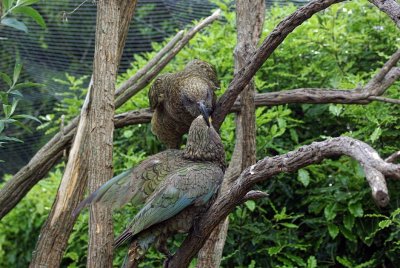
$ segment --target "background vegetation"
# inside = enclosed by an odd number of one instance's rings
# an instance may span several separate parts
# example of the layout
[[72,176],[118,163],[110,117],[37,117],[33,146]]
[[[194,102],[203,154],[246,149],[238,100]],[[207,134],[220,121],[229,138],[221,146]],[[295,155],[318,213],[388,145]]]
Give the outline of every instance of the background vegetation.
[[[368,185],[359,164],[345,156],[301,169],[297,174],[284,174],[258,187],[270,194],[269,198],[255,202],[250,200],[230,215],[230,226],[222,266],[229,267],[375,267],[381,266],[394,267],[400,262],[400,183],[395,181],[388,182],[391,199],[389,206],[381,210],[373,203]],[[399,44],[398,31],[389,19],[366,1],[355,1],[350,3],[335,5],[325,12],[313,17],[292,33],[276,51],[257,74],[256,83],[259,93],[304,87],[316,87],[349,89],[366,83],[396,49],[395,44]],[[344,135],[354,137],[369,143],[384,157],[400,149],[400,109],[394,104],[375,102],[368,105],[287,105],[257,109],[257,158],[285,153],[299,146],[330,137]],[[61,163],[25,197],[23,201],[0,222],[0,267],[25,267],[28,262],[41,226],[49,211],[63,170]],[[233,67],[233,50],[236,42],[235,29],[235,15],[224,2],[217,2],[224,12],[225,21],[212,24],[202,33],[197,35],[163,72],[171,72],[181,69],[191,59],[198,58],[209,62],[216,66],[223,92],[231,79]],[[150,155],[164,149],[151,133],[149,125],[143,124],[117,130],[114,143],[114,165],[116,174]],[[82,86],[85,77],[71,77],[67,73],[64,80],[57,80],[70,88],[52,114],[46,117],[47,122],[41,127],[51,132],[59,128],[61,113],[69,120],[78,113],[86,90]],[[87,242],[87,211],[83,212],[75,225],[63,263],[64,267],[84,267]],[[294,10],[295,6],[275,7],[268,10],[264,33],[268,34],[280,20]],[[234,117],[229,115],[220,131],[229,158],[234,146]],[[153,56],[153,52],[134,56],[132,67],[117,79],[121,82],[131,76]],[[122,112],[148,106],[147,93],[145,89],[117,111]],[[120,232],[136,210],[128,206],[115,214],[115,233]],[[143,267],[160,267],[163,258],[152,251]],[[386,93],[391,98],[400,98],[398,81]],[[120,249],[114,265],[121,264],[123,253]],[[154,51],[159,50],[164,44],[153,44]]]

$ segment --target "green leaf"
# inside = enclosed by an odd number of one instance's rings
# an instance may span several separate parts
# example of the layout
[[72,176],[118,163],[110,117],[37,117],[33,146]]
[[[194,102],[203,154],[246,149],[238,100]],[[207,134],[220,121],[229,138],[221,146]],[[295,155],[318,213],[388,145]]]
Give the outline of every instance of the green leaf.
[[351,231],[354,225],[355,219],[353,215],[351,214],[346,214],[343,219],[343,223],[345,227],[346,228]]
[[12,141],[19,142],[23,143],[23,141],[16,138],[6,136],[2,135],[0,135],[0,142],[1,140],[8,141]]
[[0,133],[4,130],[5,126],[4,122],[0,121]]
[[13,89],[29,88],[34,87],[39,87],[43,86],[43,84],[31,82],[25,82],[23,83],[19,83],[14,86]]
[[13,74],[13,84],[14,86],[17,82],[22,68],[22,64],[18,53],[17,54],[16,61]]
[[269,247],[268,250],[268,254],[271,256],[278,254],[284,247],[282,246],[272,246],[274,247]]
[[20,122],[21,121],[16,121],[12,124],[19,126],[20,127],[29,133],[32,133],[31,129],[28,127],[27,126],[27,125]]
[[339,116],[341,113],[343,109],[343,106],[341,105],[330,104],[329,107],[329,112],[335,116]]
[[299,143],[298,136],[296,130],[295,130],[291,128],[290,130],[289,130],[292,141],[293,141],[297,144]]
[[21,118],[30,119],[35,121],[41,124],[42,122],[37,118],[33,116],[25,114],[19,114],[21,115],[16,115],[12,117],[15,118]]
[[325,207],[324,212],[325,218],[329,221],[333,220],[336,216],[336,210],[337,206],[336,203],[331,203],[329,204]]
[[382,133],[382,131],[380,127],[379,127],[377,128],[376,128],[372,134],[371,133],[370,139],[373,143],[377,140],[378,140]]
[[126,138],[128,138],[132,137],[133,133],[133,131],[131,130],[126,130],[123,132],[123,136]]
[[356,242],[357,240],[357,239],[354,233],[353,233],[347,229],[342,226],[338,227],[340,228],[340,232],[344,235],[346,239],[351,241]]
[[363,213],[362,204],[358,202],[356,203],[352,203],[348,205],[348,208],[351,214],[356,217],[362,217],[363,215]]
[[19,3],[20,6],[26,6],[31,5],[38,2],[40,0],[20,0]]
[[291,223],[281,223],[279,224],[288,228],[295,229],[299,228],[298,227],[298,225]]
[[26,33],[28,33],[28,29],[26,25],[22,22],[17,20],[14,18],[3,18],[0,23],[6,26],[8,26],[14,28],[18,30],[23,31]]
[[14,0],[3,0],[3,3],[4,11],[7,11],[12,7]]
[[336,256],[336,259],[339,263],[348,268],[353,268],[354,266],[352,262],[345,258],[339,257],[341,256]]
[[47,27],[43,18],[39,13],[38,11],[31,7],[25,6],[18,6],[12,10],[12,13],[17,14],[23,14],[29,16],[36,21],[36,23],[40,25],[43,28]]
[[249,200],[245,202],[245,204],[248,209],[253,212],[255,209],[256,205],[255,201],[251,200]]
[[17,90],[13,90],[9,92],[11,94],[22,98],[23,97],[22,93],[21,93]]
[[336,227],[336,225],[332,223],[328,223],[328,231],[332,239],[335,239],[339,232],[339,229],[337,225]]
[[1,72],[0,72],[0,77],[5,83],[6,81],[6,83],[10,88],[12,84],[11,78],[6,74]]
[[306,188],[309,184],[310,180],[310,176],[308,171],[304,169],[300,169],[299,171],[298,169],[298,179]]
[[307,261],[307,266],[305,267],[310,268],[316,268],[317,266],[317,261],[315,257],[316,256],[310,256]]
[[382,220],[384,221],[380,221],[378,225],[379,225],[380,229],[383,229],[389,227],[392,223],[392,221],[390,220]]
[[10,117],[11,105],[3,104],[3,111],[5,115],[5,119],[6,118],[8,119]]
[[13,99],[12,105],[10,113],[10,116],[14,113],[19,101],[18,99]]

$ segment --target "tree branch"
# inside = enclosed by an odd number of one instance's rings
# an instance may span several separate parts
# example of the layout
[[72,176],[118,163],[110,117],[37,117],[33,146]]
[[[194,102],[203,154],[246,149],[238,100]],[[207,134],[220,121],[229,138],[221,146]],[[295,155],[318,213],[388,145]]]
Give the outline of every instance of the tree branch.
[[212,231],[238,204],[242,203],[250,189],[256,184],[265,181],[282,172],[289,173],[294,172],[303,167],[313,164],[319,163],[325,159],[342,155],[346,155],[351,157],[358,161],[363,168],[372,191],[372,195],[377,204],[381,206],[387,205],[389,200],[389,195],[384,177],[389,177],[400,179],[400,165],[390,164],[381,159],[377,152],[366,143],[347,137],[338,137],[300,147],[296,150],[283,155],[264,158],[245,170],[234,183],[229,191],[224,194],[219,195],[216,200],[197,223],[196,232],[191,232],[182,244],[176,253],[168,263],[168,267],[187,267],[191,260],[201,247]]
[[227,90],[221,97],[217,103],[213,115],[213,123],[216,129],[219,129],[224,119],[231,109],[237,97],[249,82],[258,70],[274,51],[293,30],[300,25],[314,14],[331,6],[332,4],[341,2],[344,0],[314,0],[303,6],[298,9],[288,17],[281,21],[262,43],[261,45],[246,63],[244,67],[236,74],[229,85]]
[[400,151],[398,151],[394,153],[385,159],[385,161],[389,163],[393,163],[397,161],[399,158],[400,160]]

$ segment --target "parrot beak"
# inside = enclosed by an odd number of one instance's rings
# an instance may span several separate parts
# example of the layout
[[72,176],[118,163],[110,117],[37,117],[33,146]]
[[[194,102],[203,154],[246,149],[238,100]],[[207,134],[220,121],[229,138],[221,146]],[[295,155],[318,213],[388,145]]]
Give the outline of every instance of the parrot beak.
[[205,107],[204,101],[200,101],[199,103],[198,101],[199,109],[199,110],[205,120],[208,127],[212,126],[211,125],[211,119],[209,115],[209,111],[206,106]]

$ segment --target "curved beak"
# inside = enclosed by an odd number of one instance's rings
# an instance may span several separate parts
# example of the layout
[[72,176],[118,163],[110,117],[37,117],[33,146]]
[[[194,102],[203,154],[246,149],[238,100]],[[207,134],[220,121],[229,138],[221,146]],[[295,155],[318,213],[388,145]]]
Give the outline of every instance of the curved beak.
[[205,101],[201,101],[197,103],[199,107],[199,110],[205,120],[208,127],[212,126],[211,125],[211,119],[209,113],[209,111],[205,105],[204,102]]

